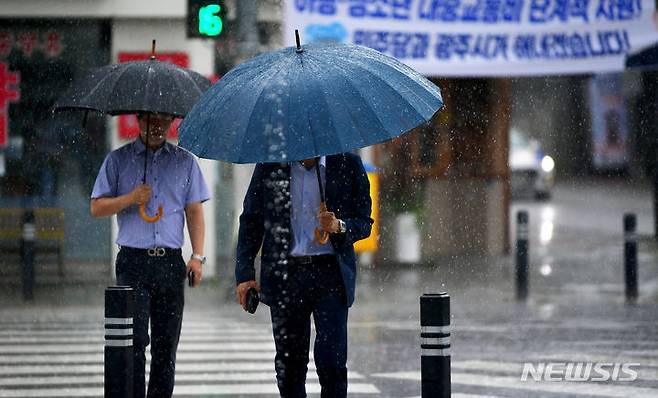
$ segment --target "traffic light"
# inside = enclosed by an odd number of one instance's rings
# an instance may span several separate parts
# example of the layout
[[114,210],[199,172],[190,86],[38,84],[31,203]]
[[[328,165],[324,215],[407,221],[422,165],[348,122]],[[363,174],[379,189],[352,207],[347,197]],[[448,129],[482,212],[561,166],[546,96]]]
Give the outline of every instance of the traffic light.
[[187,36],[191,38],[212,38],[220,36],[224,28],[225,18],[226,12],[225,1],[219,0],[188,0],[187,29]]

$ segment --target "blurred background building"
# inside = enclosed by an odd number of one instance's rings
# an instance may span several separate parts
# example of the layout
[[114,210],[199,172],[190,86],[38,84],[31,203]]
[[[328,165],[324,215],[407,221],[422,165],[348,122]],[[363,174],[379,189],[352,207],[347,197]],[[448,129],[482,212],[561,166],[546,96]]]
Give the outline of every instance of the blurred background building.
[[[64,216],[64,257],[66,262],[95,265],[103,272],[110,270],[115,249],[113,220],[93,220],[89,213],[89,192],[106,153],[136,137],[134,119],[92,116],[83,131],[80,115],[68,114],[53,118],[49,108],[77,75],[95,67],[149,56],[151,39],[157,39],[157,56],[219,80],[233,65],[255,54],[291,44],[291,6],[314,22],[323,13],[330,13],[338,23],[343,23],[335,7],[346,2],[291,0],[230,0],[211,2],[168,0],[61,0],[0,0],[0,127],[5,126],[6,140],[0,140],[0,208],[15,209],[29,207],[62,209]],[[363,160],[375,167],[380,180],[379,250],[367,258],[379,262],[423,262],[458,253],[501,254],[509,248],[509,207],[512,196],[512,172],[509,165],[511,129],[541,144],[541,157],[550,154],[556,178],[613,174],[640,177],[656,175],[656,73],[631,71],[605,77],[589,74],[513,77],[458,76],[431,69],[422,72],[442,89],[446,105],[434,121],[394,141],[362,151]],[[231,274],[237,220],[252,168],[207,161],[201,164],[208,183],[214,188],[213,200],[207,203],[207,255],[216,260],[208,273]],[[223,29],[216,38],[204,38],[190,33],[189,6],[220,3]],[[300,26],[303,42],[326,39],[327,30]],[[364,12],[371,12],[378,2],[351,2],[365,4]],[[610,135],[601,135],[602,126],[615,125]],[[385,26],[386,20],[370,21],[371,26]],[[347,42],[347,32],[331,31]],[[381,42],[363,43],[382,50]],[[1,261],[14,262],[11,258],[1,256]]]

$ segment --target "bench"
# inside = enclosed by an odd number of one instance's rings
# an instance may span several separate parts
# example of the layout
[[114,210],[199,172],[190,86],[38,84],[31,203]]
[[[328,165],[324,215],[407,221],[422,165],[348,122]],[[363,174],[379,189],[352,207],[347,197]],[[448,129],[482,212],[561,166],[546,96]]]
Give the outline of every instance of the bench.
[[[35,239],[34,243],[35,251],[35,255],[41,254],[55,254],[57,257],[58,271],[60,276],[64,276],[64,269],[63,254],[65,239],[64,210],[59,208],[33,208],[35,219]],[[0,210],[0,253],[13,253],[21,255],[21,242],[23,234],[23,220],[24,208],[4,208]]]

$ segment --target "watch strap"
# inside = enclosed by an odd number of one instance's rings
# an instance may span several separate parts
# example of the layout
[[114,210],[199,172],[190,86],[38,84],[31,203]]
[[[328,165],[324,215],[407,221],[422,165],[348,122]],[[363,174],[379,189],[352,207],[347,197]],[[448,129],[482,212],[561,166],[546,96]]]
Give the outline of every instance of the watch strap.
[[205,265],[207,259],[206,258],[206,257],[199,254],[192,254],[191,257],[191,259],[195,259],[200,261],[202,265]]

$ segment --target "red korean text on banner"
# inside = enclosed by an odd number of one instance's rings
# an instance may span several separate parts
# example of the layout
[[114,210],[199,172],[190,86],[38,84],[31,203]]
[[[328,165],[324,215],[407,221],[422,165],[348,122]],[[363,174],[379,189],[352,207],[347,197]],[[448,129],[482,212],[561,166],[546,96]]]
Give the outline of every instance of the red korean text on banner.
[[8,57],[11,52],[13,48],[14,44],[14,39],[13,34],[9,31],[0,31],[0,57]]
[[0,148],[3,148],[7,146],[9,133],[8,118],[8,111],[9,103],[19,101],[20,97],[20,89],[19,85],[20,81],[20,74],[17,72],[10,72],[7,62],[0,62]]
[[[125,140],[130,140],[139,136],[139,130],[136,115],[123,115],[119,117],[119,138]],[[189,63],[188,54],[180,52],[170,52],[168,53],[157,53],[157,60],[171,63],[180,67],[187,68]],[[118,58],[119,63],[134,61],[149,60],[151,53],[139,53],[119,53]],[[167,133],[167,138],[175,140],[178,138],[178,126],[180,123],[180,119],[176,119]]]
[[61,54],[63,50],[62,37],[57,31],[51,31],[46,33],[44,42],[42,45],[43,52],[47,55],[45,56],[52,58],[57,57]]
[[39,37],[36,31],[27,31],[25,32],[21,32],[18,36],[17,43],[24,56],[31,57],[35,49],[39,47]]

